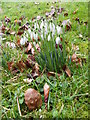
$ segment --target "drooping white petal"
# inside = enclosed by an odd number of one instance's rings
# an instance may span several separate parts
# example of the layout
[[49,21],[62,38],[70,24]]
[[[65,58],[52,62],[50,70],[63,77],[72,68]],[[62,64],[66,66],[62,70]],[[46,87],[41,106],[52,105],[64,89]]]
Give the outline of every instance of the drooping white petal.
[[11,42],[6,42],[6,46],[7,45],[13,49],[17,47],[16,46],[15,43]]
[[36,32],[35,36],[35,40],[38,40],[38,34]]
[[54,36],[55,34],[55,26],[56,25],[52,24],[53,27],[52,32]]
[[50,41],[51,37],[50,38],[50,33],[48,36],[48,41]]
[[56,44],[59,44],[60,42],[60,37],[57,37],[56,40]]
[[38,28],[37,27],[37,23],[34,24],[34,29]]
[[48,26],[46,22],[44,28],[45,26],[45,33],[47,36],[48,32]]
[[30,33],[31,41],[33,38],[33,32]]
[[57,33],[58,35],[62,34],[62,28],[61,27],[57,25],[56,30],[57,28]]
[[12,50],[13,49],[16,47],[15,44],[16,43],[11,43]]
[[31,33],[31,29],[29,27],[28,31],[30,35]]
[[50,26],[50,31],[52,31],[53,27],[52,28],[52,23],[50,21],[49,28]]
[[43,20],[40,25],[40,28],[42,31],[44,24]]
[[39,30],[39,24],[37,22],[37,27]]
[[44,39],[43,34],[41,34],[41,37],[43,41]]
[[25,37],[27,36],[22,37],[24,38],[25,43],[29,40]]
[[25,43],[25,42],[24,38],[21,38],[20,43],[22,45],[26,44]]

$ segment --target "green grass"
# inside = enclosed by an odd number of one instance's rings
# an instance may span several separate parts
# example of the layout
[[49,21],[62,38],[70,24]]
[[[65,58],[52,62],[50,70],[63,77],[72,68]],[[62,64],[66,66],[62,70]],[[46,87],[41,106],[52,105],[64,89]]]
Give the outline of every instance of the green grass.
[[[78,22],[74,20],[77,17],[82,21],[84,22],[88,20],[88,3],[81,3],[60,3],[59,2],[59,6],[64,7],[67,12],[68,12],[68,16],[66,17],[63,16],[64,12],[63,12],[58,16],[57,23],[59,23],[59,21],[62,21],[69,18],[71,20],[72,26],[71,31],[66,32],[64,36],[67,43],[67,49],[69,46],[68,56],[73,54],[72,47],[72,43],[79,46],[79,50],[80,49],[77,53],[78,53],[80,57],[82,57],[86,58],[87,63],[83,63],[82,67],[79,66],[78,68],[74,65],[69,67],[71,71],[72,75],[72,77],[67,77],[64,72],[60,77],[54,77],[50,76],[49,79],[46,74],[43,74],[43,76],[38,78],[29,84],[24,82],[22,78],[26,78],[26,74],[30,72],[30,69],[29,69],[23,73],[17,74],[16,76],[16,80],[14,77],[7,68],[1,67],[2,73],[2,79],[1,83],[2,91],[2,113],[1,117],[4,118],[15,118],[20,117],[18,110],[17,103],[17,96],[19,97],[20,109],[21,109],[22,117],[29,117],[40,118],[38,117],[49,118],[55,117],[64,118],[88,118],[88,94],[87,96],[88,90],[88,36],[88,27],[83,25],[84,24],[78,24]],[[23,23],[25,23],[26,19],[28,20],[38,15],[44,16],[46,11],[50,11],[50,6],[52,5],[56,6],[58,3],[54,4],[50,3],[48,6],[46,3],[40,3],[39,5],[35,5],[32,3],[1,3],[0,7],[2,8],[2,15],[0,15],[0,20],[3,20],[5,15],[6,16],[10,17],[12,22],[13,22],[15,18],[19,19],[23,14],[26,17]],[[30,87],[34,88],[40,92],[42,96],[43,104],[41,108],[41,110],[37,109],[33,111],[29,111],[27,107],[24,102],[24,98],[23,93]],[[48,104],[48,109],[46,112],[45,108],[43,91],[43,87],[45,83],[46,81],[50,86],[50,90]],[[15,57],[17,61],[17,53],[18,51],[19,57],[20,55],[25,53],[19,49],[20,50],[16,51],[11,51],[11,49],[4,49],[4,51],[9,53],[11,57],[8,58],[9,60],[13,57]],[[16,39],[12,36],[6,36],[7,40],[1,44],[4,46],[5,42],[8,41],[12,41]],[[78,8],[77,14],[73,15],[73,11],[77,9]],[[83,34],[83,39],[79,38],[79,34]],[[4,61],[4,63],[6,62],[8,61]]]

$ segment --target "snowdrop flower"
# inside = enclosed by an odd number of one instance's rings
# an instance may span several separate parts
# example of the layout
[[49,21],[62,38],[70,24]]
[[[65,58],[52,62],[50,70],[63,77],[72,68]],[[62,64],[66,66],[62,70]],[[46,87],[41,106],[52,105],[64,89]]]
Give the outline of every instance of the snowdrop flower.
[[48,36],[48,41],[50,41],[51,37],[50,38],[50,33]]
[[33,39],[38,40],[38,35],[39,34],[35,33],[35,38]]
[[6,42],[6,45],[10,46],[10,42]]
[[39,24],[37,22],[37,27],[39,30]]
[[44,22],[43,19],[40,25],[40,29],[42,30],[44,25]]
[[41,34],[41,37],[43,41],[44,39],[43,34]]
[[34,29],[38,28],[39,30],[39,26],[38,23],[35,23],[34,25]]
[[27,39],[28,37],[28,35],[25,30],[24,34],[26,37]]
[[40,20],[41,18],[41,16],[37,16],[37,20]]
[[25,45],[25,43],[29,40],[24,36],[25,37],[21,38],[20,43],[21,45]]
[[25,35],[24,38],[25,44],[28,40]]
[[36,35],[33,31],[33,38],[36,39]]
[[54,37],[55,33],[53,31],[52,34],[52,39]]
[[29,27],[28,31],[30,35],[31,33],[31,29]]
[[33,42],[33,45],[36,46],[36,42]]
[[57,37],[56,40],[56,44],[60,44],[60,37]]
[[48,32],[48,26],[46,22],[44,28],[45,26],[45,33],[47,36]]
[[6,42],[6,46],[7,45],[13,49],[16,48],[15,43],[11,42],[10,44],[10,42]]
[[30,35],[31,39],[33,39],[33,32],[31,32]]
[[50,31],[52,31],[53,27],[52,28],[52,23],[50,22],[49,28],[50,26]]
[[15,44],[16,43],[11,43],[12,50],[13,49],[16,47]]
[[66,24],[72,23],[70,21],[70,19],[66,20],[65,19],[62,23],[62,24],[65,29]]
[[57,33],[58,35],[62,34],[62,28],[61,27],[57,25],[56,30],[57,28]]
[[54,22],[52,25],[53,29],[52,30],[52,34],[55,35],[55,27]]
[[25,43],[25,42],[24,38],[21,38],[20,43],[22,45],[26,44]]
[[26,32],[26,36],[28,39],[28,34]]
[[35,22],[34,27],[35,30],[37,28],[37,24]]

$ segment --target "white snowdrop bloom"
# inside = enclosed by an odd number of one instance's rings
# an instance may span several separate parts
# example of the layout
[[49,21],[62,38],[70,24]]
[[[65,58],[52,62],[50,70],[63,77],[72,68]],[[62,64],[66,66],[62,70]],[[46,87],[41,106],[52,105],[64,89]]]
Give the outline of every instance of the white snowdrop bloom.
[[31,39],[33,39],[33,32],[31,32],[30,35]]
[[22,45],[26,44],[25,43],[25,42],[24,38],[21,38],[20,43]]
[[35,40],[38,40],[38,34],[36,32],[35,36]]
[[39,30],[39,24],[37,22],[37,27]]
[[25,44],[28,40],[25,36],[21,38],[20,43],[21,45],[25,45]]
[[26,37],[27,39],[28,37],[28,35],[26,31],[25,30],[24,34]]
[[26,32],[26,36],[28,39],[28,34]]
[[41,18],[41,16],[37,16],[37,20],[40,20]]
[[60,42],[60,37],[57,37],[56,40],[56,44],[59,44]]
[[35,23],[34,25],[34,29],[38,28],[39,30],[39,26],[38,23]]
[[44,37],[42,33],[41,36],[42,40],[44,40]]
[[6,45],[10,46],[10,42],[6,42]]
[[29,27],[28,32],[30,35],[31,33],[31,29]]
[[15,43],[11,43],[11,45],[12,49],[16,48]]
[[52,34],[52,39],[54,37],[55,33],[53,31]]
[[46,22],[45,23],[45,27],[44,25],[45,29],[45,33],[48,34],[48,26]]
[[83,38],[82,34],[79,34],[79,38]]
[[36,42],[33,42],[33,45],[36,46]]
[[65,19],[62,23],[62,24],[65,29],[66,24],[72,23],[70,21],[70,19],[66,20]]
[[34,24],[34,29],[38,28],[37,27],[37,23]]
[[52,24],[53,27],[52,32],[54,36],[55,33],[55,26],[56,25]]
[[49,33],[48,37],[48,41],[50,41],[51,37]]
[[22,37],[24,38],[25,43],[29,40],[25,37],[27,36]]
[[58,35],[62,34],[62,28],[61,27],[57,25],[56,30],[57,28],[57,33]]
[[33,31],[33,38],[36,39],[36,35]]
[[39,112],[41,112],[41,109],[39,109]]
[[16,48],[15,43],[11,42],[10,44],[10,42],[6,42],[6,46],[7,45],[13,49]]
[[50,31],[52,31],[53,27],[52,28],[52,23],[50,21],[49,28],[50,26]]
[[42,31],[44,24],[43,20],[40,25],[40,28]]

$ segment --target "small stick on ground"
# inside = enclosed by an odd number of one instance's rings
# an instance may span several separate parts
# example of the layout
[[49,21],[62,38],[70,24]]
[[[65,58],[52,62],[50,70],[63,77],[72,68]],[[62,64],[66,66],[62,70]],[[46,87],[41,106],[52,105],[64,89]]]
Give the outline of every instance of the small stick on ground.
[[22,116],[19,103],[18,98],[17,96],[17,101],[18,109],[20,116]]

